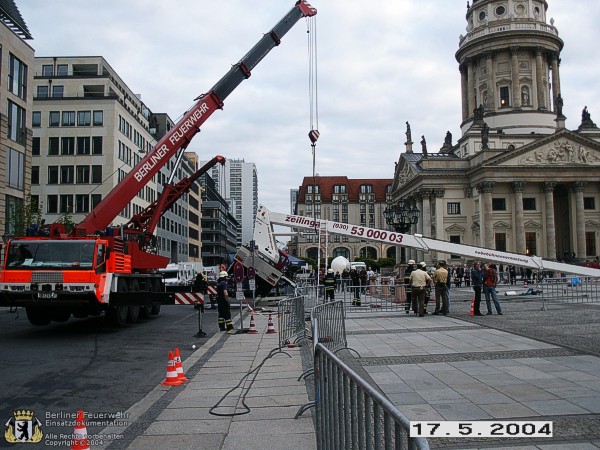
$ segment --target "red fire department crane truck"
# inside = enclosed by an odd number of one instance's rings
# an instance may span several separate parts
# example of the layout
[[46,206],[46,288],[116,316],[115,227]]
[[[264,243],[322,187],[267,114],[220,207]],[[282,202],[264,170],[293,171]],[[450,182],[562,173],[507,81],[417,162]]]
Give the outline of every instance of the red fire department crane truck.
[[53,321],[65,321],[72,315],[82,317],[107,313],[117,324],[122,325],[126,320],[136,322],[140,314],[159,314],[161,304],[172,303],[172,295],[166,293],[158,269],[166,267],[169,259],[156,254],[155,239],[152,233],[160,217],[176,199],[177,190],[166,189],[162,196],[144,212],[136,216],[125,226],[109,227],[118,214],[167,162],[179,152],[179,158],[201,126],[217,109],[222,109],[224,100],[242,81],[250,76],[253,69],[275,46],[279,45],[281,39],[301,18],[313,16],[318,12],[304,0],[299,0],[291,10],[236,64],[207,93],[195,98],[196,102],[181,119],[107,196],[94,209],[70,234],[61,223],[35,229],[34,236],[12,239],[7,243],[3,269],[0,273],[0,305],[25,307],[29,321],[35,325],[45,325]]
[[426,253],[432,251],[465,256],[471,258],[530,268],[536,270],[543,270],[576,274],[589,277],[600,277],[600,270],[576,265],[544,260],[540,257],[517,254],[444,241],[421,236],[395,232],[307,217],[273,212],[261,205],[257,212],[253,237],[255,247],[242,246],[234,258],[246,267],[254,267],[262,292],[267,291],[281,279],[289,282],[283,275],[287,255],[276,246],[274,225],[311,230],[317,233],[331,233],[386,244],[393,244],[417,249]]

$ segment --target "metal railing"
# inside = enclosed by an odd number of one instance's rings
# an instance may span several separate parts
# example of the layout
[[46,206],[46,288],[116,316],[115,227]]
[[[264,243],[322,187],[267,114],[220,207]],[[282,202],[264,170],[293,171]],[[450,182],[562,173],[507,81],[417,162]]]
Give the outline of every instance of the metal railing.
[[290,344],[306,339],[306,325],[304,299],[303,295],[284,299],[278,302],[278,318],[279,340],[279,347],[282,348]]
[[319,342],[320,326],[319,320],[313,320],[313,334],[316,342],[314,356],[314,372],[316,416],[317,449],[326,450],[349,449],[353,450],[364,449],[386,450],[415,449],[426,450],[430,448],[427,439],[409,437],[410,422],[395,406],[340,359],[323,343]]
[[533,291],[537,295],[542,295],[543,301],[552,301],[570,303],[592,303],[600,301],[600,278],[587,277],[576,275],[570,275],[557,278],[544,278],[541,283],[534,285],[527,289]]
[[[321,343],[334,352],[347,347],[347,342],[345,326],[345,322],[344,305],[342,300],[328,302],[313,308],[311,314],[313,340],[314,344]],[[318,340],[315,337],[315,323],[319,323],[320,333]]]

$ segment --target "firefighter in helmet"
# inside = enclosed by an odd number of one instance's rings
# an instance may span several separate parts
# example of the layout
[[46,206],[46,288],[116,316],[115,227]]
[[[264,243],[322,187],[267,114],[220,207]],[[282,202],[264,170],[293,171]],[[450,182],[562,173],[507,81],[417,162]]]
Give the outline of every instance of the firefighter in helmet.
[[218,322],[220,331],[227,331],[228,334],[234,334],[234,327],[231,319],[230,300],[228,292],[228,273],[225,271],[220,271],[217,286],[217,294],[218,316]]

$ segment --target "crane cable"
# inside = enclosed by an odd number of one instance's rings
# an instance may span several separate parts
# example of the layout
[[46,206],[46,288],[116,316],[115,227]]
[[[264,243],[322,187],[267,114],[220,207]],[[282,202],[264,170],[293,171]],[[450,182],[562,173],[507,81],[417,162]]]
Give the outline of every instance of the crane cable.
[[306,19],[307,27],[309,70],[308,78],[309,96],[310,122],[310,129],[308,136],[311,142],[312,154],[312,172],[313,177],[312,196],[312,212],[315,234],[317,234],[319,242],[317,260],[317,274],[316,283],[319,284],[319,271],[321,255],[321,238],[316,219],[316,206],[315,202],[316,194],[316,143],[320,134],[318,130],[318,89],[317,38],[317,32],[316,15]]

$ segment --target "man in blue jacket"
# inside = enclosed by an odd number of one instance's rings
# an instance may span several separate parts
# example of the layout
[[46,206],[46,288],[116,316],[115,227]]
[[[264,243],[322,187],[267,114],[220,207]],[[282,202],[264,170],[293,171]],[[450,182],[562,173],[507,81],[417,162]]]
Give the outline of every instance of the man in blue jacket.
[[482,314],[480,311],[481,297],[483,281],[483,271],[481,267],[480,262],[476,261],[471,272],[471,284],[474,291],[474,316],[481,316]]

